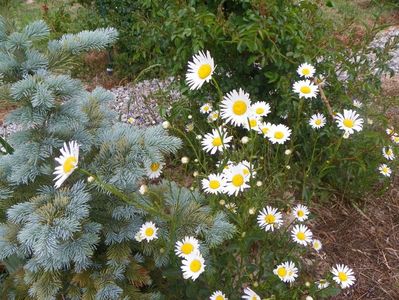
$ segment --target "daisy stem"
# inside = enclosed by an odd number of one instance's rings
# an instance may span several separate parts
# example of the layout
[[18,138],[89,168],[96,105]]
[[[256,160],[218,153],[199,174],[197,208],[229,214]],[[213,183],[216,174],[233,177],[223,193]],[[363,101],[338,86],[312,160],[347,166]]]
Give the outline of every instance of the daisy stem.
[[321,85],[319,84],[318,86],[320,94],[322,100],[326,106],[329,113],[332,119],[334,120],[334,114],[328,99],[327,98]]
[[216,89],[219,96],[221,102],[223,99],[223,93],[217,81],[214,77],[212,77],[212,81]]
[[194,153],[198,161],[198,162],[204,171],[204,172],[208,172],[207,171],[206,165],[205,167],[202,162],[198,152],[197,153],[196,148],[191,141],[184,132],[183,132],[178,128],[174,127],[170,128],[174,130],[177,132],[188,142]]
[[92,174],[88,171],[84,169],[80,168],[78,168],[79,172],[87,176],[92,177],[93,177],[98,184],[103,188],[127,204],[135,206],[147,212],[151,212],[155,215],[159,215],[165,219],[165,220],[169,220],[171,218],[168,215],[149,206],[144,205],[126,195],[116,187],[103,181],[97,177],[98,176]]

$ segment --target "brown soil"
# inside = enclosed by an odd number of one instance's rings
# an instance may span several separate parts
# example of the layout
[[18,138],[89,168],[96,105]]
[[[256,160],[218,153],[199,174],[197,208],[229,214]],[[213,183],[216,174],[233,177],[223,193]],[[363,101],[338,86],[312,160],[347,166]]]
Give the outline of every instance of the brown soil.
[[315,232],[322,240],[328,263],[332,266],[337,263],[345,264],[353,268],[357,279],[356,285],[333,299],[338,300],[349,299],[392,300],[399,299],[399,189],[399,178],[396,178],[389,191],[382,196],[376,198],[372,196],[366,198],[362,208],[354,206],[346,206],[341,203],[336,203],[328,208],[324,205],[315,209],[318,221],[315,227]]

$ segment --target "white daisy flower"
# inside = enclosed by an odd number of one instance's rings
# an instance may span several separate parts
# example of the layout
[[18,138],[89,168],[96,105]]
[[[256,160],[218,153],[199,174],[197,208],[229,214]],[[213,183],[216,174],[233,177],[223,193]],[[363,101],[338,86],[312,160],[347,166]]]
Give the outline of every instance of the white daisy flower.
[[268,137],[268,135],[273,125],[269,122],[265,123],[267,122],[261,122],[258,127],[258,131],[261,135],[262,133],[264,137]]
[[159,177],[161,175],[164,164],[163,162],[153,162],[149,160],[146,160],[145,165],[145,167],[147,175],[150,179],[154,179]]
[[356,99],[354,99],[353,102],[353,106],[355,106],[357,108],[361,108],[363,105],[364,104],[360,101]]
[[248,117],[247,122],[243,124],[243,127],[248,130],[253,130],[258,131],[259,127],[259,126],[261,123],[261,117],[260,117],[256,115],[251,113]]
[[199,251],[199,242],[196,238],[187,236],[181,241],[177,241],[175,247],[175,252],[178,257],[186,257],[194,253]]
[[271,112],[270,107],[270,106],[268,103],[261,101],[257,102],[256,102],[253,104],[251,106],[252,113],[259,117],[265,117]]
[[355,280],[356,280],[352,269],[344,265],[337,264],[336,266],[332,268],[331,272],[334,276],[333,279],[336,283],[340,285],[342,289],[349,287],[354,284]]
[[233,213],[237,213],[237,206],[234,202],[230,202],[230,203],[225,204],[225,208],[229,210]]
[[266,231],[274,231],[274,229],[278,229],[283,224],[282,215],[278,210],[277,208],[273,208],[269,206],[266,206],[259,214],[257,218],[258,225],[263,229]]
[[228,299],[225,294],[221,291],[217,290],[219,291],[216,291],[211,295],[210,300],[228,300]]
[[223,192],[227,193],[229,195],[233,195],[237,196],[239,192],[241,192],[245,189],[249,188],[250,187],[247,183],[247,175],[245,175],[244,170],[245,169],[240,166],[232,166],[227,169],[224,172],[225,177],[227,182]]
[[204,82],[209,82],[215,69],[214,60],[210,55],[209,51],[206,51],[206,55],[202,50],[199,53],[193,56],[192,60],[188,64],[188,70],[186,74],[186,80],[191,90],[195,90],[201,88]]
[[320,279],[320,280],[316,282],[317,286],[319,290],[324,289],[328,287],[329,287],[330,283],[326,280],[324,279]]
[[220,115],[218,110],[211,112],[208,116],[207,118],[208,122],[213,122],[219,119],[219,115]]
[[63,148],[60,149],[61,154],[62,155],[54,159],[60,164],[54,169],[56,170],[52,173],[57,176],[54,178],[55,184],[54,183],[55,188],[59,188],[63,183],[73,172],[78,166],[79,154],[79,146],[76,141],[70,141],[69,144],[64,143]]
[[291,131],[288,127],[282,124],[277,124],[279,125],[272,125],[269,132],[267,136],[268,136],[269,140],[274,144],[276,143],[281,144],[285,143],[286,141],[290,139]]
[[382,152],[384,157],[389,160],[393,160],[395,159],[395,155],[393,151],[392,147],[383,147]]
[[326,123],[326,119],[324,115],[322,114],[318,113],[313,115],[312,116],[309,121],[309,125],[314,129],[318,129],[324,127]]
[[220,129],[213,129],[211,133],[207,133],[203,138],[201,142],[204,151],[211,153],[209,154],[214,154],[218,151],[221,152],[226,148],[230,147],[229,143],[232,139],[232,136],[227,136],[227,132],[224,128],[220,127],[218,128]]
[[203,114],[210,114],[208,113],[212,112],[213,107],[212,106],[210,103],[206,103],[200,107],[200,112]]
[[243,294],[242,299],[251,300],[261,300],[260,296],[253,291],[253,290],[248,287],[246,287],[243,292],[244,292],[244,296]]
[[224,97],[220,105],[221,109],[221,117],[231,124],[236,126],[240,126],[247,123],[247,119],[250,113],[251,104],[249,94],[244,92],[240,87],[239,91],[235,90],[232,91],[226,95]]
[[391,136],[392,143],[393,141],[395,144],[399,144],[399,135],[395,133]]
[[299,98],[304,98],[306,99],[311,98],[315,98],[317,95],[319,91],[318,88],[318,86],[314,84],[309,80],[300,80],[302,81],[295,82],[293,86],[293,90],[294,92],[299,94]]
[[202,179],[201,184],[202,182],[202,187],[205,192],[206,193],[215,194],[222,193],[226,185],[226,180],[223,175],[217,174],[211,174],[207,177],[209,178]]
[[153,222],[149,221],[151,222],[147,222],[142,225],[139,231],[139,235],[140,234],[142,239],[144,239],[148,242],[150,241],[158,238],[157,233],[158,229]]
[[307,226],[301,224],[299,225],[295,225],[291,232],[293,240],[297,243],[305,246],[311,242],[312,240],[312,233],[308,228]]
[[141,233],[141,231],[138,231],[135,235],[135,237],[134,237],[137,242],[140,242],[144,240],[144,237]]
[[394,134],[394,128],[392,127],[390,127],[386,129],[386,131],[387,135],[391,135]]
[[297,72],[299,75],[304,77],[307,78],[313,77],[314,74],[316,70],[315,69],[313,66],[307,63],[303,63],[298,67]]
[[308,218],[309,213],[310,213],[308,208],[306,206],[299,204],[293,209],[293,213],[294,217],[298,219],[298,221],[302,221],[300,222],[307,220]]
[[276,267],[273,271],[273,273],[279,277],[283,282],[288,282],[290,283],[295,281],[295,280],[298,276],[298,270],[293,262],[289,261],[281,264]]
[[353,134],[355,130],[356,131],[359,131],[358,132],[362,130],[363,119],[359,117],[359,116],[356,111],[352,110],[344,110],[344,111],[343,115],[339,113],[335,116],[336,122],[338,126],[341,130],[343,130],[349,134]]
[[322,249],[322,245],[321,241],[317,239],[313,239],[312,244],[312,248],[318,252]]
[[246,178],[247,180],[250,177],[255,177],[256,173],[256,171],[254,171],[254,168],[249,161],[245,160],[237,164],[238,167],[241,167]]
[[194,281],[198,278],[200,274],[204,272],[205,268],[204,259],[200,253],[198,252],[194,252],[183,259],[181,268],[183,272],[183,278],[186,279],[190,279],[190,278]]
[[381,164],[378,169],[383,176],[390,177],[390,176],[392,172],[391,168],[385,164]]

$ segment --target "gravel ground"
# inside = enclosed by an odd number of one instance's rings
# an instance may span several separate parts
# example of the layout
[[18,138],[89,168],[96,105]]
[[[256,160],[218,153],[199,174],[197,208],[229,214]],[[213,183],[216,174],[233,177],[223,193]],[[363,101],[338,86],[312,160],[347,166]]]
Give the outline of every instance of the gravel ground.
[[[372,47],[377,48],[382,48],[388,42],[396,38],[397,39],[399,40],[399,25],[397,26],[393,26],[379,33],[371,44]],[[397,48],[390,52],[392,56],[391,61],[390,59],[389,65],[393,70],[395,74],[399,75],[399,44],[397,44]]]

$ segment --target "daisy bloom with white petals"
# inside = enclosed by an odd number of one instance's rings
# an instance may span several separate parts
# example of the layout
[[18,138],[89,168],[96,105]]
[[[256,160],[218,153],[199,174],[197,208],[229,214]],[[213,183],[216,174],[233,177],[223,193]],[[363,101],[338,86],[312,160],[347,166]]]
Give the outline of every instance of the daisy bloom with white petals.
[[211,174],[206,178],[202,179],[201,183],[203,189],[205,193],[215,194],[222,193],[226,185],[226,180],[223,175],[217,174]]
[[243,294],[242,299],[251,300],[261,300],[260,296],[253,291],[253,290],[248,287],[246,287],[243,292],[244,292],[244,296]]
[[198,252],[194,252],[183,259],[181,268],[183,272],[183,278],[186,279],[191,279],[194,281],[198,278],[200,274],[204,272],[205,268],[204,259],[200,253]]
[[393,151],[392,147],[383,147],[382,152],[384,157],[389,160],[393,160],[395,159],[395,155]]
[[273,273],[279,277],[283,282],[288,282],[290,283],[295,281],[295,280],[298,276],[298,270],[293,262],[289,261],[281,264],[276,267],[273,271]]
[[228,299],[222,291],[216,291],[211,295],[210,300],[228,300]]
[[383,176],[390,177],[390,176],[392,172],[391,168],[385,164],[381,164],[378,169]]
[[352,110],[344,110],[343,114],[339,113],[335,116],[336,122],[339,128],[349,134],[353,134],[356,131],[361,131],[363,126],[363,119],[358,115],[356,111]]
[[267,205],[265,209],[264,207],[261,212],[259,214],[257,218],[257,221],[259,226],[266,231],[274,231],[274,229],[277,229],[283,224],[282,215],[278,210],[277,208],[273,208]]
[[219,111],[217,110],[212,112],[208,115],[207,119],[209,123],[210,122],[213,122],[217,120],[218,120],[219,116]]
[[149,160],[148,159],[145,163],[145,167],[147,175],[150,179],[154,179],[159,177],[161,175],[164,164],[163,162],[153,162]]
[[210,55],[209,51],[204,52],[200,51],[199,53],[193,56],[192,60],[188,64],[188,70],[186,74],[186,80],[191,90],[195,90],[201,88],[204,83],[210,81],[213,73],[215,69],[214,60]]
[[349,287],[354,284],[355,280],[356,280],[352,269],[344,265],[337,264],[336,266],[332,268],[331,272],[334,276],[333,279],[336,283],[340,285],[342,289]]
[[227,193],[229,195],[233,195],[237,196],[239,192],[241,192],[250,187],[247,183],[247,176],[244,172],[244,168],[240,166],[232,166],[227,169],[224,172],[225,177],[227,182],[223,192]]
[[252,177],[256,176],[256,171],[254,171],[254,167],[249,161],[245,160],[237,164],[236,166],[241,167],[246,178],[246,179],[252,176]]
[[247,123],[247,119],[250,113],[251,109],[251,104],[249,94],[244,92],[240,87],[239,91],[235,90],[228,93],[224,97],[220,105],[221,109],[221,117],[231,124],[235,126],[240,126]]
[[148,242],[152,240],[157,239],[157,233],[158,229],[153,222],[145,222],[141,227],[139,231],[140,234],[142,239],[144,239]]
[[228,136],[227,132],[224,128],[220,127],[217,129],[213,129],[211,133],[207,133],[204,137],[201,142],[204,151],[211,153],[209,154],[214,154],[218,151],[221,152],[226,148],[230,147],[229,143],[232,139],[232,136]]
[[194,253],[199,251],[199,242],[196,238],[187,236],[182,240],[176,242],[175,248],[175,252],[178,257],[186,257]]
[[267,136],[268,136],[269,140],[274,144],[276,143],[280,144],[284,144],[286,141],[290,139],[291,131],[288,127],[282,124],[278,124],[280,125],[272,125],[269,132]]
[[261,135],[262,133],[264,137],[268,137],[268,135],[273,125],[269,122],[265,123],[267,122],[261,122],[258,127],[258,131]]
[[295,225],[291,232],[293,240],[297,243],[301,245],[305,246],[310,243],[311,243],[313,234],[312,233],[308,228],[307,226],[301,224],[299,225]]
[[308,208],[306,206],[299,204],[298,205],[297,204],[293,210],[293,214],[295,218],[302,222],[303,221],[307,220],[308,218],[309,213],[310,213]]
[[318,86],[313,83],[309,80],[300,80],[302,81],[295,82],[293,86],[293,90],[294,92],[299,94],[299,98],[306,98],[304,99],[314,98],[316,97],[319,91],[318,88]]
[[387,135],[391,135],[394,134],[394,128],[392,127],[390,127],[386,129],[386,131]]
[[320,280],[316,282],[317,286],[319,290],[327,288],[330,284],[327,280],[323,279],[320,279]]
[[256,102],[253,104],[251,106],[252,113],[259,117],[266,117],[270,112],[270,106],[268,103],[261,101],[257,102]]
[[212,110],[212,105],[210,103],[206,103],[200,107],[200,112],[203,114],[209,114]]
[[314,129],[318,129],[324,127],[326,123],[326,119],[324,115],[322,114],[318,113],[313,115],[312,116],[309,121],[309,125]]
[[392,142],[396,143],[394,144],[399,144],[399,134],[398,136],[395,132],[391,137]]
[[247,122],[243,124],[243,127],[248,130],[253,130],[257,131],[261,122],[261,117],[260,117],[256,115],[251,113],[248,117]]
[[312,244],[312,248],[318,252],[322,249],[322,242],[321,244],[320,240],[316,239],[313,239]]
[[299,75],[304,77],[307,78],[313,77],[314,74],[316,70],[315,69],[313,66],[307,63],[303,63],[298,67],[297,72]]
[[63,183],[73,172],[78,166],[79,154],[79,146],[76,141],[70,141],[69,144],[64,143],[63,148],[60,149],[61,154],[62,155],[54,159],[60,164],[54,169],[56,170],[52,173],[57,176],[54,178],[55,184],[54,183],[55,188],[59,188]]

